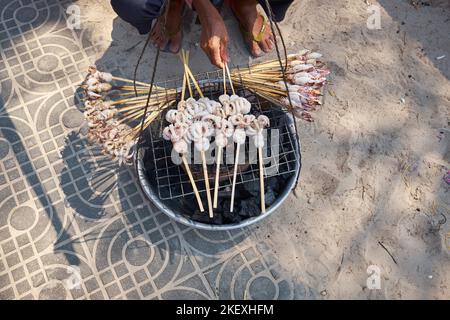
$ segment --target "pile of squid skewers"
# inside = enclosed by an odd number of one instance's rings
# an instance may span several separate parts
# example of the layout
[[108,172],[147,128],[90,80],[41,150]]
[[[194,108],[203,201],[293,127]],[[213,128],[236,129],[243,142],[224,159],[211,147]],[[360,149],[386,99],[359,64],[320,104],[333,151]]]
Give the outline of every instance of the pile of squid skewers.
[[[131,164],[136,144],[141,128],[140,123],[145,115],[144,130],[162,113],[160,112],[177,102],[177,89],[166,89],[154,85],[147,112],[144,116],[149,84],[137,81],[135,87],[132,80],[112,76],[108,73],[98,71],[95,67],[90,67],[87,77],[82,86],[86,96],[84,114],[89,126],[88,138],[92,142],[99,144],[103,147],[103,151],[121,164]],[[286,74],[287,89],[285,84],[278,60],[259,63],[247,68],[232,70],[224,70],[233,83],[247,89],[273,103],[291,111],[298,117],[308,121],[313,121],[310,111],[314,110],[321,104],[322,88],[327,82],[327,78],[330,72],[322,61],[320,53],[303,50],[295,54],[288,55],[287,62],[283,60],[282,64],[287,65]],[[189,68],[185,68],[184,82],[187,83],[194,78]],[[112,85],[113,81],[125,83],[125,85]],[[183,63],[187,65],[188,57]],[[191,86],[185,86],[190,90]]]
[[[109,155],[121,164],[131,164],[134,154],[135,147],[140,131],[140,121],[144,115],[144,109],[146,102],[146,96],[130,97],[134,90],[132,86],[121,86],[113,87],[112,81],[131,82],[130,80],[114,77],[109,73],[102,72],[98,71],[96,67],[92,66],[88,70],[88,74],[81,87],[84,89],[85,96],[84,107],[84,115],[88,125],[88,131],[87,136],[89,141],[102,146],[104,153]],[[144,125],[145,129],[159,115],[161,111],[175,102],[175,92],[163,92],[162,88],[155,87],[155,98],[151,100],[148,109]],[[164,102],[159,102],[156,97],[164,95]],[[143,93],[143,89],[139,89],[139,92]],[[169,101],[165,100],[168,95]]]
[[[204,210],[197,186],[192,176],[186,156],[190,148],[190,144],[194,143],[195,149],[201,153],[203,171],[208,204],[209,217],[213,218],[213,209],[217,208],[218,196],[220,167],[222,158],[222,152],[231,138],[236,145],[236,153],[234,166],[230,210],[232,213],[234,208],[234,199],[240,147],[245,143],[247,135],[252,137],[259,153],[261,197],[261,211],[265,213],[264,180],[262,150],[264,143],[263,129],[270,126],[270,120],[264,115],[255,116],[250,114],[251,104],[248,100],[235,94],[231,79],[230,82],[233,93],[230,97],[226,92],[226,81],[224,81],[224,93],[219,98],[219,102],[204,97],[197,83],[196,87],[201,97],[197,100],[192,97],[192,90],[189,89],[191,97],[184,101],[185,89],[190,83],[185,79],[189,78],[195,83],[195,79],[189,72],[187,64],[187,56],[182,51],[182,58],[185,64],[185,74],[181,101],[177,104],[177,109],[172,109],[167,111],[165,118],[169,125],[163,129],[163,138],[173,143],[174,152],[181,154],[182,161],[188,174],[200,211]],[[205,153],[210,147],[210,141],[213,136],[217,147],[216,162],[216,168],[213,201],[210,192],[209,177],[206,164]],[[228,65],[224,69],[225,76],[225,69],[229,76]]]

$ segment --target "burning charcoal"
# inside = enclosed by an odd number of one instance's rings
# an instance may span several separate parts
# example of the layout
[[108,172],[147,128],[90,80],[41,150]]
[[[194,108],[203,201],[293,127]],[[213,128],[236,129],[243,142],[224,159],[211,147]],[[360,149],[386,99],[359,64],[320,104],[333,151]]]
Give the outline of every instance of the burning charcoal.
[[240,204],[242,206],[241,207],[239,211],[239,216],[247,218],[257,216],[260,214],[259,199],[258,197],[258,200],[254,199],[242,200]]

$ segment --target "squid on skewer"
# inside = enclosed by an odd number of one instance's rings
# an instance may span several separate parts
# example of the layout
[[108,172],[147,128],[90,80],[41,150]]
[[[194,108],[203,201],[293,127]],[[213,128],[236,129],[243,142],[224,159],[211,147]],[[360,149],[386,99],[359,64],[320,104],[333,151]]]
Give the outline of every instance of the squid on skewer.
[[187,160],[186,155],[188,152],[188,144],[184,138],[188,130],[186,124],[182,123],[175,123],[168,126],[164,128],[163,133],[163,138],[173,143],[174,150],[179,154],[181,154],[181,158],[186,170],[198,204],[200,211],[204,213],[204,208],[194,179]]
[[213,216],[213,210],[208,173],[205,152],[210,148],[210,142],[209,138],[214,132],[212,127],[209,123],[202,121],[198,121],[193,124],[190,128],[192,140],[194,141],[194,145],[197,150],[200,151],[202,160],[202,165],[205,182],[206,194],[207,194],[208,208],[210,218],[214,217]]
[[270,126],[270,121],[268,117],[264,115],[261,115],[254,119],[250,126],[248,126],[246,131],[249,136],[253,136],[254,143],[258,150],[258,157],[260,176],[260,189],[261,211],[262,213],[266,213],[265,200],[264,173],[263,164],[263,157],[262,150],[263,152],[264,142],[263,129]]
[[213,202],[213,208],[217,208],[219,183],[220,166],[221,164],[223,147],[224,149],[228,143],[228,138],[232,137],[234,132],[233,125],[229,121],[225,119],[221,119],[218,126],[216,130],[215,141],[218,148],[218,152],[216,158],[216,165],[215,184]]

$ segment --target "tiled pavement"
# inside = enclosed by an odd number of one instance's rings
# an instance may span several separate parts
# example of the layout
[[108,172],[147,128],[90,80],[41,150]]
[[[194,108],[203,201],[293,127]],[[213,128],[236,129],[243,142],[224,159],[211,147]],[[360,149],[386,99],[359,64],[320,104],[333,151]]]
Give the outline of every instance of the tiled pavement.
[[134,171],[118,167],[100,154],[99,149],[88,145],[80,132],[83,122],[75,92],[96,50],[76,32],[67,27],[65,10],[71,1],[43,0],[0,0],[0,254],[0,299],[175,299],[258,298],[291,299],[298,296],[292,283],[280,276],[275,258],[264,249],[264,243],[255,241],[248,230],[209,233],[188,228],[171,221],[144,198],[135,179]]

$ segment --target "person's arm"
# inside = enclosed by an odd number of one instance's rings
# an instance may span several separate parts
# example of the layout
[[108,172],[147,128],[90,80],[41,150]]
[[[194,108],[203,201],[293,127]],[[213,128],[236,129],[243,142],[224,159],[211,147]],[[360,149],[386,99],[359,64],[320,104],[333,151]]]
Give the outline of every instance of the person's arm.
[[192,2],[199,17],[202,26],[201,41],[201,47],[210,59],[211,63],[220,68],[222,68],[224,63],[228,61],[228,33],[223,20],[217,9],[213,6],[209,0],[193,0]]

